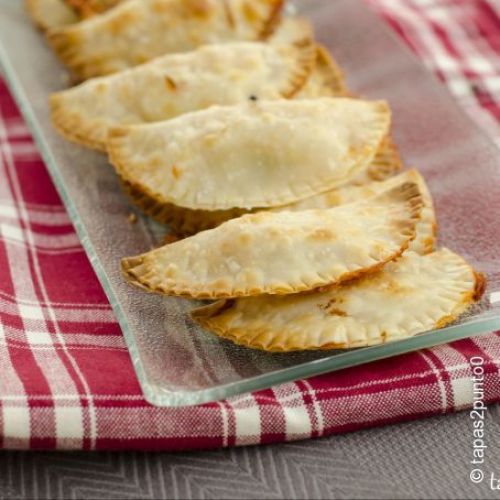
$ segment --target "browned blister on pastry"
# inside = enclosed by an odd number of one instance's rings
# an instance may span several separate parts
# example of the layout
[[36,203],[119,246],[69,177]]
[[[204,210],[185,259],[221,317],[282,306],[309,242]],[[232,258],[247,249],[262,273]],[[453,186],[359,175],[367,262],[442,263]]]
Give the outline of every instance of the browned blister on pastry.
[[105,151],[108,131],[115,126],[150,123],[170,119],[189,112],[201,110],[213,105],[230,105],[249,101],[272,100],[292,97],[306,82],[315,64],[315,46],[311,43],[290,44],[282,45],[257,42],[236,42],[232,43],[208,45],[187,53],[165,55],[140,66],[115,74],[90,80],[78,86],[52,95],[50,100],[53,125],[67,138],[85,146]]
[[287,294],[305,291],[351,279],[376,270],[397,257],[406,249],[414,237],[422,206],[422,197],[416,184],[405,183],[365,202],[326,210],[312,210],[297,212],[261,212],[234,219],[217,227],[137,257],[123,259],[122,266],[125,277],[133,284],[150,291],[164,294],[204,298],[238,297],[265,294]]
[[259,296],[219,302],[193,311],[192,315],[203,327],[226,339],[248,347],[276,352],[322,349],[340,349],[370,346],[407,338],[432,329],[441,328],[454,321],[482,297],[485,286],[485,276],[474,271],[461,257],[446,249],[423,256],[409,251],[398,260],[388,264],[378,272],[342,285],[308,293],[283,296]]
[[78,77],[82,79],[109,74],[135,66],[167,53],[186,52],[205,44],[220,43],[235,41],[254,41],[266,39],[273,31],[279,20],[283,0],[129,0],[102,14],[92,17],[75,25],[49,31],[48,38],[58,56],[72,71]]

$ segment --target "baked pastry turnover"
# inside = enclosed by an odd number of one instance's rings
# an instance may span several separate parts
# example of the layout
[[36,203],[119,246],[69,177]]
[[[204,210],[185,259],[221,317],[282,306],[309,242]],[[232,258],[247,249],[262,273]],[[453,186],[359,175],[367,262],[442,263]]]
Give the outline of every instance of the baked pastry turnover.
[[[245,214],[265,210],[261,207],[248,210],[236,208],[225,210],[201,210],[181,208],[170,203],[161,203],[128,182],[122,181],[122,188],[132,203],[145,214],[150,216],[162,224],[167,224],[177,235],[188,236],[203,230],[213,228],[226,221]],[[386,137],[382,142],[373,161],[360,173],[338,188],[338,190],[352,186],[359,186],[386,179],[402,169],[402,162],[397,149],[390,138]],[[428,233],[418,231],[419,235]],[[308,197],[302,202],[307,203]],[[428,189],[424,185],[422,188]],[[360,196],[364,193],[360,191]]]
[[241,217],[227,222],[216,228],[165,246],[143,255],[122,260],[122,269],[126,278],[133,284],[153,292],[199,298],[214,298],[248,296],[263,294],[285,294],[301,292],[355,278],[378,269],[386,263],[398,257],[408,246],[414,237],[422,206],[422,197],[416,184],[404,183],[367,201],[326,210],[311,210],[299,212],[262,212]]
[[156,122],[169,119],[189,112],[203,109],[215,104],[228,105],[249,101],[270,100],[293,97],[304,85],[315,68],[317,48],[309,42],[297,44],[270,44],[254,42],[237,42],[225,44],[207,45],[191,52],[163,56],[143,65],[109,76],[92,79],[74,88],[53,94],[50,99],[53,124],[65,137],[89,147],[105,151],[108,132],[114,126]]
[[58,56],[72,71],[76,77],[83,79],[117,72],[145,62],[163,54],[193,50],[202,44],[219,43],[233,41],[251,41],[264,40],[271,35],[279,21],[283,0],[129,0],[100,15],[92,17],[74,25],[52,30],[48,34],[48,38]]
[[475,272],[462,258],[446,249],[423,256],[413,252],[407,252],[398,260],[388,264],[378,272],[339,286],[314,292],[284,296],[262,296],[219,302],[193,311],[192,315],[202,326],[222,337],[242,345],[254,348],[280,352],[315,349],[340,349],[369,346],[406,338],[436,328],[441,328],[454,321],[482,296],[485,284],[484,276]]
[[343,184],[364,170],[373,160],[390,127],[390,110],[384,101],[367,101],[345,98],[323,98],[311,100],[286,100],[253,102],[227,107],[214,106],[206,110],[187,114],[168,121],[147,125],[115,128],[111,130],[108,143],[110,160],[121,178],[160,203],[169,203],[186,208],[210,210],[222,210],[236,208],[268,207],[292,203]]

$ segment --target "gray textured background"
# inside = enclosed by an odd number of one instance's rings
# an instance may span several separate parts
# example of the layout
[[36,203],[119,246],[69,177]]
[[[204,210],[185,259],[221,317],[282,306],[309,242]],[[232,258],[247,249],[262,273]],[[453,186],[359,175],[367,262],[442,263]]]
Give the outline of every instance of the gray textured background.
[[[472,444],[472,428],[468,413],[455,414],[349,434],[295,443],[204,452],[176,453],[43,453],[5,452],[0,455],[0,499],[31,498],[79,498],[190,498],[441,498],[500,498],[500,491],[492,492],[486,484],[474,485],[469,479]],[[488,451],[484,473],[496,472],[500,479],[500,405],[489,408],[486,426]]]

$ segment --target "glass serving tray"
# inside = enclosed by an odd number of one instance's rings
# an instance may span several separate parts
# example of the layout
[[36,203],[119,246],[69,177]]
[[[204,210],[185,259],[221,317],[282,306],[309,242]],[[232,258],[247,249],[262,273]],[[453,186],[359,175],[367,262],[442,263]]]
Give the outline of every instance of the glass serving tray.
[[389,99],[394,115],[394,135],[406,164],[418,167],[425,175],[435,199],[440,225],[440,243],[460,253],[488,276],[488,290],[483,302],[453,326],[405,340],[374,347],[346,351],[281,354],[269,354],[233,345],[197,328],[187,313],[196,304],[187,300],[145,294],[127,285],[119,274],[120,257],[138,254],[150,249],[162,232],[156,225],[139,216],[138,224],[127,223],[127,217],[132,210],[120,190],[114,173],[103,156],[65,141],[50,126],[47,97],[48,93],[66,87],[66,73],[24,14],[21,0],[0,0],[0,59],[4,73],[29,124],[42,154],[123,330],[138,377],[147,400],[156,405],[170,406],[189,405],[216,400],[285,382],[347,367],[471,336],[500,328],[500,150],[463,114],[447,91],[420,64],[379,19],[358,0],[312,0],[300,2],[297,7],[312,19],[318,39],[330,49],[345,71],[351,89],[368,97]]

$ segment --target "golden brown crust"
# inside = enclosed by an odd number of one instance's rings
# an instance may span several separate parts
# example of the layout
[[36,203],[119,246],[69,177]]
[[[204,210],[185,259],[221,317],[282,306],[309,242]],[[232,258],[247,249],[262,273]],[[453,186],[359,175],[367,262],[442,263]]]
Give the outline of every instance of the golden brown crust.
[[421,211],[424,204],[423,197],[418,185],[413,182],[405,182],[405,183],[382,194],[377,196],[378,201],[385,199],[389,202],[398,201],[407,202],[411,210],[409,219],[403,223],[400,223],[399,228],[403,228],[408,233],[403,233],[411,236],[409,243],[416,237],[416,229],[414,222],[420,220]]
[[457,305],[452,313],[444,316],[436,322],[435,327],[437,329],[443,328],[456,321],[468,308],[471,304],[479,302],[483,296],[485,292],[487,284],[487,280],[484,274],[472,269],[474,280],[474,285],[472,291],[463,294],[461,302]]
[[[427,256],[420,256],[419,259],[435,259],[436,273],[441,272],[443,277],[449,272],[449,283],[442,279],[436,282],[443,291],[428,301],[428,315],[418,315],[409,302],[398,309],[397,304],[405,292],[404,282],[408,280],[407,274],[417,273],[414,277],[417,281],[421,273],[408,268],[398,277],[398,262],[411,261],[417,262],[417,254],[408,254],[394,264],[388,275],[378,274],[371,275],[358,282],[297,295],[290,303],[305,313],[308,309],[303,307],[310,297],[315,297],[309,304],[325,312],[325,316],[319,315],[316,323],[310,323],[308,318],[302,325],[290,326],[290,320],[301,322],[301,314],[287,315],[292,309],[286,305],[287,298],[266,298],[223,300],[191,311],[192,318],[203,327],[221,337],[251,348],[274,352],[287,352],[297,350],[313,349],[317,350],[353,348],[379,344],[404,338],[433,329],[443,328],[458,319],[474,303],[480,300],[485,286],[485,276],[469,267],[465,261],[459,262],[459,257],[444,249]],[[386,329],[389,322],[385,316],[382,325],[368,321],[370,314],[361,321],[355,322],[365,314],[356,306],[361,298],[375,299],[378,293],[379,307],[383,308],[389,302],[387,314],[395,313],[397,317],[409,317],[406,323],[398,320],[390,326],[390,335]],[[325,336],[324,322],[330,316],[346,318],[345,323],[341,320],[331,323],[330,329]],[[450,258],[449,263],[452,269],[446,270],[448,266],[439,266],[439,259],[447,254]],[[346,310],[346,303],[363,287],[369,291],[368,295],[361,292]],[[426,293],[421,282],[415,289],[416,293]],[[395,286],[396,295],[391,299],[390,286]],[[351,334],[346,336],[343,328],[351,327]],[[366,307],[378,310],[377,306],[368,303]],[[408,298],[414,293],[410,282]],[[341,326],[339,334],[334,329]],[[365,333],[359,334],[360,329],[365,329]],[[415,327],[415,323],[421,323],[421,327]],[[281,326],[278,317],[282,314]],[[347,339],[343,342],[339,341],[342,337]],[[264,317],[259,318],[259,310]],[[378,336],[373,335],[378,328]],[[419,265],[415,269],[423,270]]]
[[100,11],[96,9],[96,5],[90,0],[64,0],[66,4],[72,8],[76,12],[81,19],[85,18],[90,17],[99,13]]
[[310,78],[298,94],[297,98],[312,98],[324,96],[341,97],[346,97],[350,95],[346,83],[344,75],[341,69],[329,52],[323,45],[316,44],[316,58],[315,67],[311,74]]
[[285,287],[271,291],[261,289],[261,288],[237,290],[219,291],[193,291],[188,285],[173,289],[153,285],[147,278],[153,271],[147,268],[147,264],[143,256],[121,259],[121,266],[122,274],[128,283],[146,292],[202,300],[214,300],[228,298],[236,298],[253,296],[265,294],[280,295],[285,295],[297,293],[303,293],[316,290],[325,287],[333,287],[348,282],[353,281],[368,274],[375,273],[381,269],[390,262],[398,259],[408,248],[411,239],[404,243],[402,247],[382,261],[378,263],[360,270],[343,273],[332,284],[328,285],[319,282],[303,288],[297,288]]
[[322,75],[326,86],[332,90],[337,96],[347,96],[349,93],[343,72],[326,47],[318,44],[317,47],[317,65]]
[[264,20],[262,27],[258,32],[257,39],[263,41],[267,40],[273,34],[280,23],[282,18],[282,13],[285,2],[285,0],[268,0],[272,7],[268,18]]
[[384,139],[378,152],[368,170],[368,176],[374,181],[383,181],[403,169],[403,163],[399,151],[391,136],[389,135]]
[[79,60],[78,48],[77,44],[78,40],[78,34],[72,32],[70,27],[68,28],[56,29],[50,30],[47,34],[47,41],[63,64],[68,67],[76,78],[81,79],[85,79],[85,62]]
[[[419,252],[423,255],[431,253],[435,250],[438,234],[438,225],[435,219],[432,223],[431,235],[423,241],[423,249]],[[432,210],[434,211],[433,203],[431,198]]]
[[51,122],[55,129],[64,137],[71,142],[106,153],[106,142],[98,140],[93,136],[91,128],[85,124],[85,122],[75,115],[68,115],[67,111],[63,103],[58,94],[52,94],[49,99],[50,104]]
[[[378,203],[390,207],[396,204],[401,207],[405,207],[405,219],[397,218],[391,222],[391,234],[396,234],[403,238],[395,249],[353,271],[347,271],[335,274],[335,278],[318,273],[314,278],[314,271],[307,280],[299,280],[297,284],[288,283],[253,286],[235,286],[230,278],[226,283],[215,286],[199,283],[195,286],[191,283],[177,279],[171,282],[163,280],[163,270],[149,253],[135,257],[122,259],[121,264],[122,273],[127,281],[131,284],[149,292],[200,299],[210,299],[244,297],[264,294],[283,295],[308,291],[321,287],[335,285],[356,279],[367,274],[376,272],[389,262],[398,258],[406,251],[416,235],[416,226],[420,218],[423,201],[418,185],[412,182],[406,182],[376,197]],[[255,214],[253,219],[257,224],[257,218],[262,214]]]
[[[212,332],[219,337],[226,339],[238,345],[260,351],[277,353],[282,352],[292,352],[295,350],[304,350],[300,348],[287,350],[280,349],[272,346],[265,347],[261,344],[247,339],[243,329],[235,328],[228,330],[214,322],[210,320],[224,313],[224,311],[231,309],[235,303],[235,299],[223,299],[217,301],[212,304],[191,311],[191,317],[203,328]],[[324,350],[346,349],[350,347],[347,343],[339,343],[331,342],[314,349],[319,351]],[[263,330],[261,334],[267,334],[267,331]],[[255,336],[259,337],[259,332],[255,332]]]
[[142,191],[141,187],[121,179],[120,182],[123,190],[132,203],[145,214],[151,217],[160,223],[169,225],[172,230],[178,235],[183,236],[190,236],[200,231],[213,228],[228,220],[241,216],[249,212],[243,209],[237,209],[216,211],[194,210],[178,207],[172,204],[159,203],[152,197]]
[[298,57],[296,71],[292,74],[287,86],[287,87],[280,91],[281,96],[286,99],[292,98],[306,83],[314,68],[315,50],[314,44],[307,40],[301,42],[297,42],[293,44],[299,51],[300,56]]
[[472,299],[476,302],[478,302],[483,296],[485,292],[487,284],[487,280],[486,276],[482,273],[474,271],[475,283],[474,291]]

